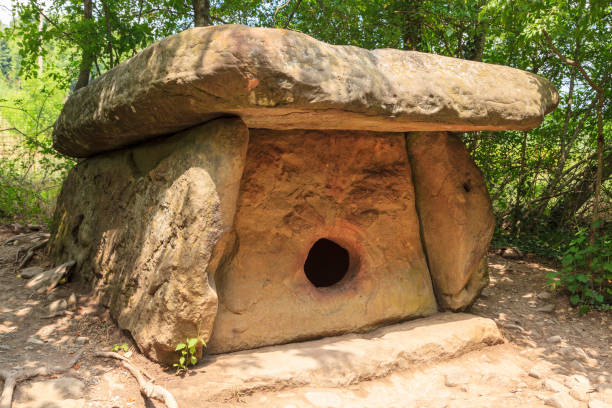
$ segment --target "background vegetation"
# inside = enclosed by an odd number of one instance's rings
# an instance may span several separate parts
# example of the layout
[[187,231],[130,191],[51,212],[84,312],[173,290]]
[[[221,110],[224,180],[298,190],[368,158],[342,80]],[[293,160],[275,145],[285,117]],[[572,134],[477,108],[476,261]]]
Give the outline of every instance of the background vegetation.
[[60,182],[74,162],[51,150],[51,128],[66,96],[158,39],[196,25],[234,23],[299,30],[326,42],[373,48],[394,47],[511,66],[545,76],[555,83],[561,94],[561,103],[539,128],[529,132],[473,132],[460,135],[488,182],[497,220],[494,245],[515,245],[523,250],[562,261],[563,268],[550,282],[569,291],[575,304],[608,308],[612,301],[612,202],[611,92],[612,58],[612,4],[605,0],[468,0],[450,1],[428,0],[243,0],[195,0],[189,3],[182,0],[73,0],[19,1],[12,2],[13,22],[2,30],[0,49],[0,220],[15,222],[41,221],[49,217]]

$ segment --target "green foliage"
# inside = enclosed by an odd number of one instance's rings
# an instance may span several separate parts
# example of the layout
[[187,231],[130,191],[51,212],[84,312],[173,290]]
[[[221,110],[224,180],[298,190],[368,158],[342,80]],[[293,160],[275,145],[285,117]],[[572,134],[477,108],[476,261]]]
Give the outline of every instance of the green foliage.
[[178,362],[173,364],[173,367],[176,367],[178,373],[187,370],[189,365],[193,366],[197,364],[198,360],[197,355],[197,347],[200,343],[204,347],[206,347],[206,343],[202,338],[198,337],[192,338],[187,338],[184,343],[180,343],[176,346],[175,351],[178,352],[179,356]]
[[6,39],[0,37],[0,74],[7,80],[12,64],[12,58]]
[[127,352],[129,351],[129,346],[127,343],[123,343],[121,344],[114,344],[112,348],[111,349],[112,352],[116,352],[120,351]]
[[21,74],[26,77],[38,76],[38,58],[42,55],[45,65],[45,72],[58,66],[47,63],[50,54],[58,52],[64,56],[60,70],[56,70],[57,80],[65,90],[73,83],[77,75],[83,53],[92,54],[94,67],[92,75],[97,76],[138,52],[156,40],[188,28],[189,24],[188,14],[189,8],[185,3],[174,0],[151,1],[141,0],[106,0],[102,2],[94,1],[93,14],[92,19],[83,19],[83,2],[70,0],[53,0],[45,2],[28,0],[15,0],[12,6],[18,18],[7,32],[18,41],[22,61]]
[[65,174],[75,163],[52,149],[51,129],[64,101],[65,91],[57,83],[52,71],[37,78],[25,79],[18,76],[20,61],[17,42],[10,38],[4,41],[8,48],[11,64],[6,70],[6,76],[0,76],[0,222],[47,222],[50,218],[56,196]]
[[598,235],[592,243],[589,237],[589,232],[587,228],[580,228],[565,250],[563,254],[561,271],[547,274],[551,287],[565,289],[569,292],[571,305],[578,306],[581,314],[592,308],[607,310],[612,309],[612,236],[608,233]]

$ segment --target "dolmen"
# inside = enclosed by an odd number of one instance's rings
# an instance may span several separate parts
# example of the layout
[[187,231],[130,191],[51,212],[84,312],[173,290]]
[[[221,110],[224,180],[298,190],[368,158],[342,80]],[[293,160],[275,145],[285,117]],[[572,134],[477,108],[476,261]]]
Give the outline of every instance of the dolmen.
[[485,181],[456,132],[533,129],[558,105],[558,93],[549,81],[537,75],[507,67],[395,49],[366,50],[357,47],[329,45],[294,31],[226,25],[191,29],[159,41],[75,92],[67,101],[53,129],[54,147],[60,152],[80,159],[64,181],[53,219],[50,252],[56,262],[76,261],[72,276],[90,285],[121,328],[127,330],[147,357],[165,363],[176,361],[175,345],[197,334],[206,340],[208,353],[223,353],[371,329],[378,326],[434,314],[439,311],[463,311],[472,304],[488,281],[486,254],[495,225]]

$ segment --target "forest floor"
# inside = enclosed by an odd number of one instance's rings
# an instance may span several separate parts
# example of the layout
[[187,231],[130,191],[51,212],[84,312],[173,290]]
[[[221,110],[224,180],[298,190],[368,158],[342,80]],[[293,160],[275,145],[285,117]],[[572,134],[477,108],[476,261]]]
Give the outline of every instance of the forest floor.
[[[570,306],[566,296],[548,292],[545,274],[554,268],[534,259],[509,260],[490,253],[491,282],[471,310],[473,314],[493,319],[501,329],[507,342],[474,350],[453,359],[390,373],[382,378],[360,381],[343,388],[273,386],[252,392],[244,392],[238,388],[230,393],[201,396],[199,407],[408,407],[608,407],[612,407],[612,314],[594,311],[582,316]],[[0,227],[0,369],[62,365],[78,352],[84,352],[82,359],[68,371],[54,378],[35,378],[18,384],[13,404],[13,408],[128,407],[163,407],[161,403],[142,399],[136,380],[116,361],[93,357],[93,351],[109,351],[114,344],[130,343],[129,358],[132,364],[154,377],[157,384],[167,387],[181,403],[181,382],[184,378],[149,361],[136,350],[127,336],[118,330],[105,309],[97,306],[85,289],[69,281],[48,294],[39,294],[25,287],[28,280],[21,278],[15,269],[17,253],[32,244],[25,242],[2,246],[5,240],[14,236],[7,228]],[[188,374],[191,383],[200,376],[202,382],[216,380],[206,375],[206,365],[215,359],[207,358]],[[52,302],[66,298],[68,307],[50,318],[49,306]],[[39,253],[29,264],[49,267],[51,262]]]

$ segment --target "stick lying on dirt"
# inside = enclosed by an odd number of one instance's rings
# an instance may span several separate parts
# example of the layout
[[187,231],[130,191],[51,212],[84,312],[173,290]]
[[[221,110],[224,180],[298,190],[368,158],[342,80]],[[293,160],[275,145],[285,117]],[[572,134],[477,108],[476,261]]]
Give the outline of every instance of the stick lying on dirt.
[[51,369],[47,367],[29,368],[25,368],[14,371],[0,370],[0,379],[4,379],[4,384],[1,396],[0,397],[0,408],[11,408],[13,395],[16,384],[21,381],[39,376],[49,376],[64,373],[74,366],[80,359],[82,355],[82,351],[79,351],[66,367]]
[[164,388],[149,381],[147,381],[139,370],[129,363],[128,359],[117,353],[111,352],[97,352],[93,354],[98,357],[111,358],[121,360],[123,367],[129,371],[136,379],[139,385],[141,393],[147,397],[161,401],[169,408],[178,408],[178,404],[172,394]]

